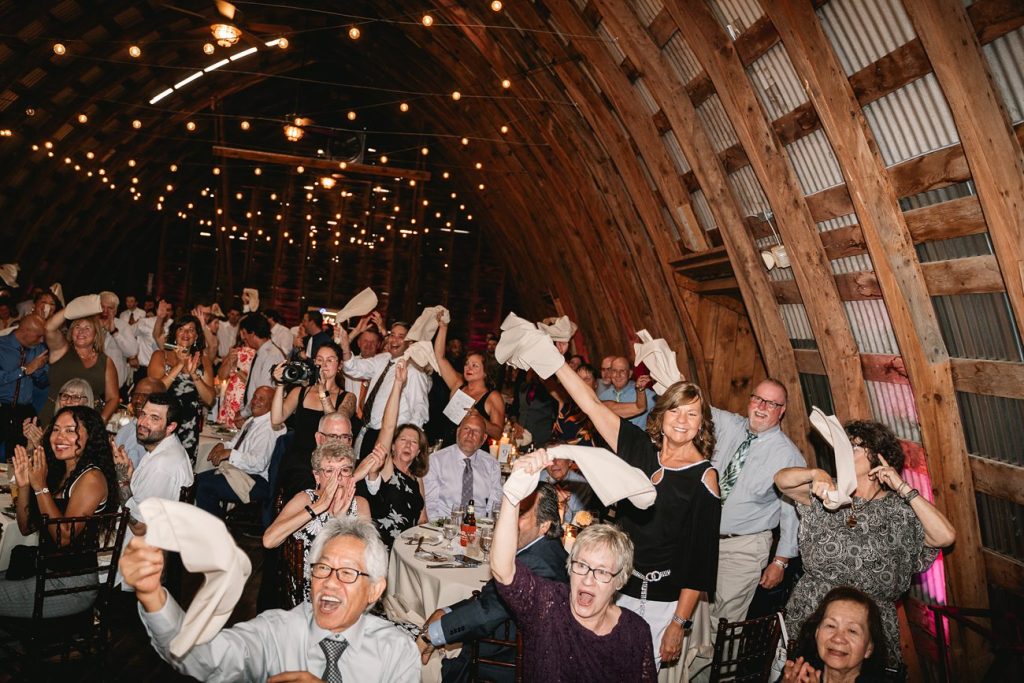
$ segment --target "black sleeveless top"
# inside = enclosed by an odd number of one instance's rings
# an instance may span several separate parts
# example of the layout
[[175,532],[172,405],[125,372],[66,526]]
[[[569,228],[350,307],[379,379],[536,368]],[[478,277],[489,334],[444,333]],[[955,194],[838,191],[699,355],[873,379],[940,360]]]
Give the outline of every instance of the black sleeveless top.
[[[61,515],[65,514],[74,487],[85,473],[94,470],[101,471],[97,465],[93,464],[85,467],[73,478],[68,478],[53,497],[54,502],[60,511]],[[95,553],[82,553],[71,555],[58,563],[54,563],[54,568],[69,570],[95,566],[96,562]],[[40,528],[39,539],[40,546],[47,551],[52,551],[56,549],[56,542],[48,529]],[[90,532],[77,537],[76,542],[86,545],[95,545],[95,529],[89,529]],[[93,514],[99,514],[107,511],[109,503],[110,492],[108,490],[108,496],[98,505]],[[40,515],[39,521],[40,525],[42,520]]]
[[[447,446],[456,443],[456,436],[458,425],[454,423],[446,416],[442,415],[443,419],[443,446]],[[490,417],[486,407],[487,400],[492,390],[488,389],[485,393],[471,408],[476,411],[489,423]],[[464,382],[459,388],[460,390],[468,385]]]

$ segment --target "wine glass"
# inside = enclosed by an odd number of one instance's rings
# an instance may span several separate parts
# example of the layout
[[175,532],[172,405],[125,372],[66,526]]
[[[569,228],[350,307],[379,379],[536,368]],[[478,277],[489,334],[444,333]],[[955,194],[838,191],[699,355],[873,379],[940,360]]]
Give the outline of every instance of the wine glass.
[[449,546],[458,532],[458,525],[450,518],[444,521],[443,529],[442,530],[443,536]]
[[465,513],[465,507],[457,504],[452,506],[451,513],[451,520],[457,528],[461,526],[463,517]]
[[488,527],[479,529],[479,541],[480,547],[484,554],[484,560],[488,558],[492,543],[493,537],[493,528]]

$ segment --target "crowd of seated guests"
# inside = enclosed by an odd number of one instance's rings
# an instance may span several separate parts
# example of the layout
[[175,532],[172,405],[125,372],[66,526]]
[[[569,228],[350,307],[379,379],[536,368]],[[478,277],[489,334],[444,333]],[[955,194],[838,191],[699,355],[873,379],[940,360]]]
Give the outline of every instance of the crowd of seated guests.
[[[195,505],[221,519],[230,505],[278,501],[262,541],[268,552],[288,542],[302,543],[305,608],[324,633],[369,627],[363,613],[383,592],[381,559],[402,533],[474,500],[480,509],[500,508],[493,540],[492,579],[477,596],[428,615],[417,643],[424,664],[442,646],[491,635],[508,618],[522,630],[528,680],[649,680],[681,658],[702,599],[715,619],[743,620],[756,590],[780,586],[791,559],[802,556],[804,573],[789,597],[785,619],[798,644],[781,674],[785,681],[881,680],[884,668],[901,664],[895,602],[956,536],[947,519],[902,478],[903,450],[890,429],[864,420],[846,425],[854,450],[857,487],[850,505],[833,512],[821,503],[837,485],[828,472],[804,467],[803,455],[780,429],[787,402],[786,386],[769,378],[754,388],[745,414],[714,409],[704,388],[682,379],[658,390],[646,368],[621,355],[607,355],[595,366],[569,349],[575,326],[541,325],[563,362],[552,374],[502,365],[496,359],[497,335],[490,335],[485,348],[469,351],[439,311],[432,343],[438,371],[408,358],[410,324],[386,325],[379,311],[331,326],[319,311],[307,311],[293,330],[279,311],[257,311],[252,295],[241,301],[176,310],[171,301],[125,296],[125,310],[111,291],[64,301],[62,291],[39,290],[21,308],[0,297],[0,437],[18,491],[17,522],[23,534],[38,528],[42,516],[90,515],[125,507],[131,520],[119,584],[137,593],[155,645],[170,601],[160,587],[140,503],[147,498],[174,500],[192,483],[204,420],[236,427],[234,438],[204,454],[211,467],[195,477]],[[648,477],[659,494],[651,507],[642,510],[626,499],[606,508],[574,462],[550,456],[545,446],[559,443],[607,449]],[[502,466],[485,445],[507,434],[531,453],[513,466],[542,475],[538,490],[520,503],[504,496]],[[17,569],[0,579],[0,616],[30,613],[35,585]],[[199,657],[175,664],[189,673],[227,662],[237,638],[224,631]],[[88,605],[89,593],[53,603],[46,616],[77,612]],[[364,581],[371,584],[338,621],[336,597]],[[468,662],[465,656],[443,660],[444,680],[467,680]],[[288,360],[312,365],[314,380],[290,382],[283,377]],[[347,671],[323,644],[324,656],[309,666]],[[280,568],[268,561],[262,579],[272,582]],[[380,638],[395,638],[382,624],[372,622]],[[267,673],[285,671],[268,655]],[[275,447],[287,432],[287,448]]]

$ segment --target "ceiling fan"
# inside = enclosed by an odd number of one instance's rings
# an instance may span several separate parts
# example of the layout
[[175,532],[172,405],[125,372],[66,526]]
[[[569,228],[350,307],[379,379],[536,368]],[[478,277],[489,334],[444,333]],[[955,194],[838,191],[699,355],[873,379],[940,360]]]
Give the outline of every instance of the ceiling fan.
[[210,17],[213,13],[200,13],[168,3],[163,3],[164,7],[176,12],[203,20],[207,27],[201,30],[211,32],[215,41],[223,47],[230,47],[240,40],[253,45],[262,46],[265,42],[259,37],[267,35],[282,36],[295,32],[291,27],[284,25],[260,23],[246,21],[243,14],[231,3],[224,0],[215,0],[211,3],[217,14]]

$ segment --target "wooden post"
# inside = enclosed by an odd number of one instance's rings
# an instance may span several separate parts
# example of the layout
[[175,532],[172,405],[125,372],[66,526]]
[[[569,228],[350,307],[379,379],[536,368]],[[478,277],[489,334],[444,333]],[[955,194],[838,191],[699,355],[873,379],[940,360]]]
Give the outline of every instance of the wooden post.
[[[912,386],[936,502],[957,530],[955,549],[946,555],[951,604],[987,608],[988,598],[973,484],[961,422],[956,403],[950,362],[904,216],[890,178],[858,102],[810,4],[765,0],[762,4],[778,30],[793,65],[815,107],[841,167],[849,190]],[[967,641],[968,652],[953,655],[961,667],[957,680],[979,679],[987,660],[980,639],[967,635],[954,646]]]

